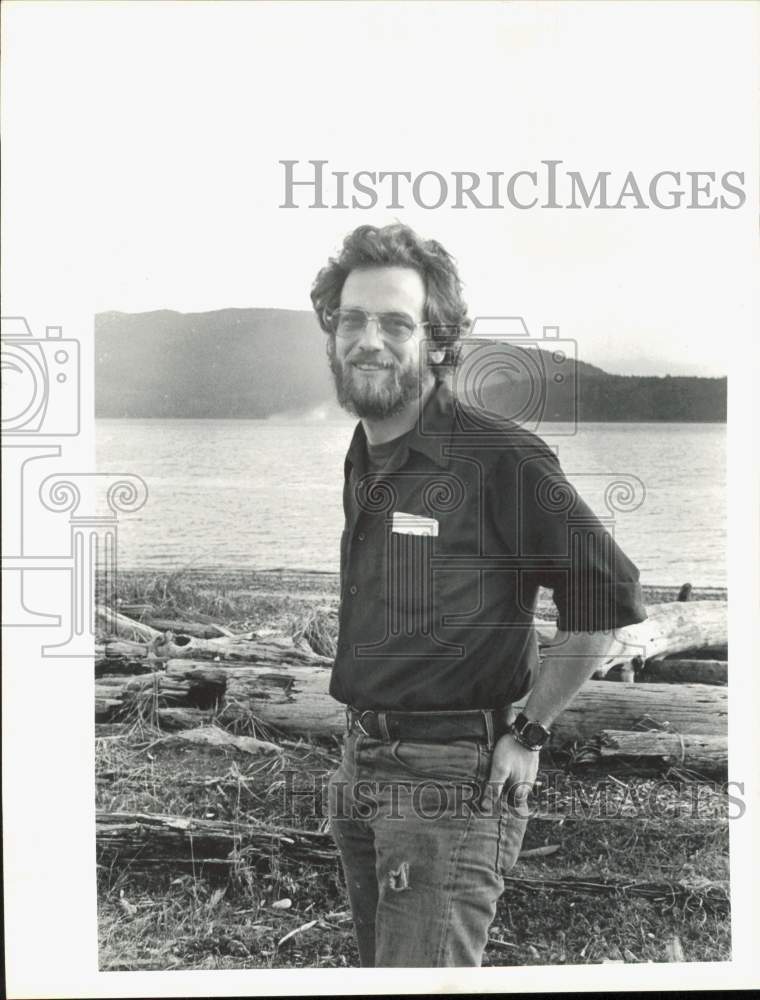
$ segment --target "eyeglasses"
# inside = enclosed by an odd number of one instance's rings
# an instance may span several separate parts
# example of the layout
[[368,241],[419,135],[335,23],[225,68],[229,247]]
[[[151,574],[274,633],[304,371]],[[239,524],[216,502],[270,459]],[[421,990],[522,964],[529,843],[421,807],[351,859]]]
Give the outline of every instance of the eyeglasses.
[[429,322],[418,322],[404,312],[393,312],[371,313],[359,308],[339,309],[325,312],[325,320],[331,331],[340,337],[348,339],[358,337],[367,329],[369,322],[374,320],[385,337],[390,341],[400,343],[408,340],[418,327],[430,326]]

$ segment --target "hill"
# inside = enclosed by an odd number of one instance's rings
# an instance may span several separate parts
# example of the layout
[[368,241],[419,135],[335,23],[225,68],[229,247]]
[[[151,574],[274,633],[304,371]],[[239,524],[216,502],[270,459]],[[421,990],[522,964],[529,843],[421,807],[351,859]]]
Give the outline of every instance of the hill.
[[[325,357],[325,338],[311,312],[275,309],[226,309],[202,313],[182,313],[166,310],[143,313],[106,312],[95,316],[95,369],[96,417],[167,418],[263,418],[279,415],[318,415],[323,418],[339,414]],[[467,359],[479,399],[489,409],[512,417],[525,412],[539,395],[543,400],[543,420],[572,420],[577,403],[577,418],[584,421],[726,421],[726,378],[617,376],[580,361],[567,360],[558,367],[548,349],[535,347],[535,364],[522,365],[514,348],[479,341]],[[475,362],[485,349],[490,348],[488,373],[485,377]],[[545,379],[535,373],[542,370],[549,373]]]

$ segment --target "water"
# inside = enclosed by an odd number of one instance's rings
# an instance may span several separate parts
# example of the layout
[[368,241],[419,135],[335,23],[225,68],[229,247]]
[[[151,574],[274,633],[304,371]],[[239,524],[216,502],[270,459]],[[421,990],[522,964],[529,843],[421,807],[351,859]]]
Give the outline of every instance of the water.
[[[97,471],[138,473],[148,483],[149,501],[139,513],[121,516],[119,527],[119,565],[123,568],[171,569],[206,566],[262,569],[280,567],[335,571],[338,567],[338,545],[343,522],[341,501],[343,460],[354,424],[351,420],[304,423],[270,420],[97,420]],[[647,492],[640,508],[616,516],[615,537],[640,570],[643,583],[670,585],[689,581],[696,586],[725,586],[725,426],[713,424],[583,424],[575,436],[546,438],[559,446],[559,459],[569,478],[597,513],[605,513],[603,498],[605,477],[612,473],[637,476]]]

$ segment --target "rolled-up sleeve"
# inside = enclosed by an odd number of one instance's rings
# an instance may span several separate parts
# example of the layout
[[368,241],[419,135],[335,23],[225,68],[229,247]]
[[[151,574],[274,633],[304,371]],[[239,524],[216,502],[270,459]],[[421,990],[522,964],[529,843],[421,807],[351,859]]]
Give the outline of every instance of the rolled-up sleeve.
[[[559,614],[558,629],[572,632],[592,632],[612,630],[646,620],[638,568],[617,544],[613,536],[565,476],[555,455],[545,447],[507,451],[507,460],[499,463],[496,483],[492,484],[491,496],[502,497],[501,518],[507,517],[510,526],[504,535],[516,555],[524,590],[540,585],[550,589]],[[512,487],[516,499],[514,510],[508,512],[502,501]]]

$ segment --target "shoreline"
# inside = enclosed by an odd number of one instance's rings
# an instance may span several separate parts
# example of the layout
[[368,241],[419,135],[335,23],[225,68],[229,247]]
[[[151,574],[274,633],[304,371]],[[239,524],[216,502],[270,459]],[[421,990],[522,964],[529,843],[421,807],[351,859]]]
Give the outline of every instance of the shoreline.
[[[336,613],[340,601],[338,572],[290,569],[285,567],[265,569],[235,569],[219,566],[181,568],[176,570],[140,569],[119,570],[115,580],[117,607],[147,607],[172,609],[177,613],[198,613],[218,622],[234,623],[247,630],[263,627],[296,628],[316,612]],[[642,588],[645,605],[675,602],[683,585],[662,585],[644,583]],[[558,613],[550,591],[540,588],[535,613],[538,618],[549,621],[556,619]],[[693,601],[716,600],[727,601],[727,587],[694,587],[688,598]]]
[[[298,578],[306,581],[339,583],[339,571],[284,566],[262,568],[254,567],[232,567],[219,564],[204,565],[172,568],[164,566],[137,566],[118,569],[118,576],[124,578],[155,576],[174,578],[203,579],[209,580],[226,578],[236,582],[243,579],[254,580],[260,578],[282,580],[286,578]],[[694,584],[690,599],[727,599],[728,586],[724,585],[702,584]],[[650,582],[641,582],[643,593],[673,594],[673,600],[686,581],[677,584]]]

